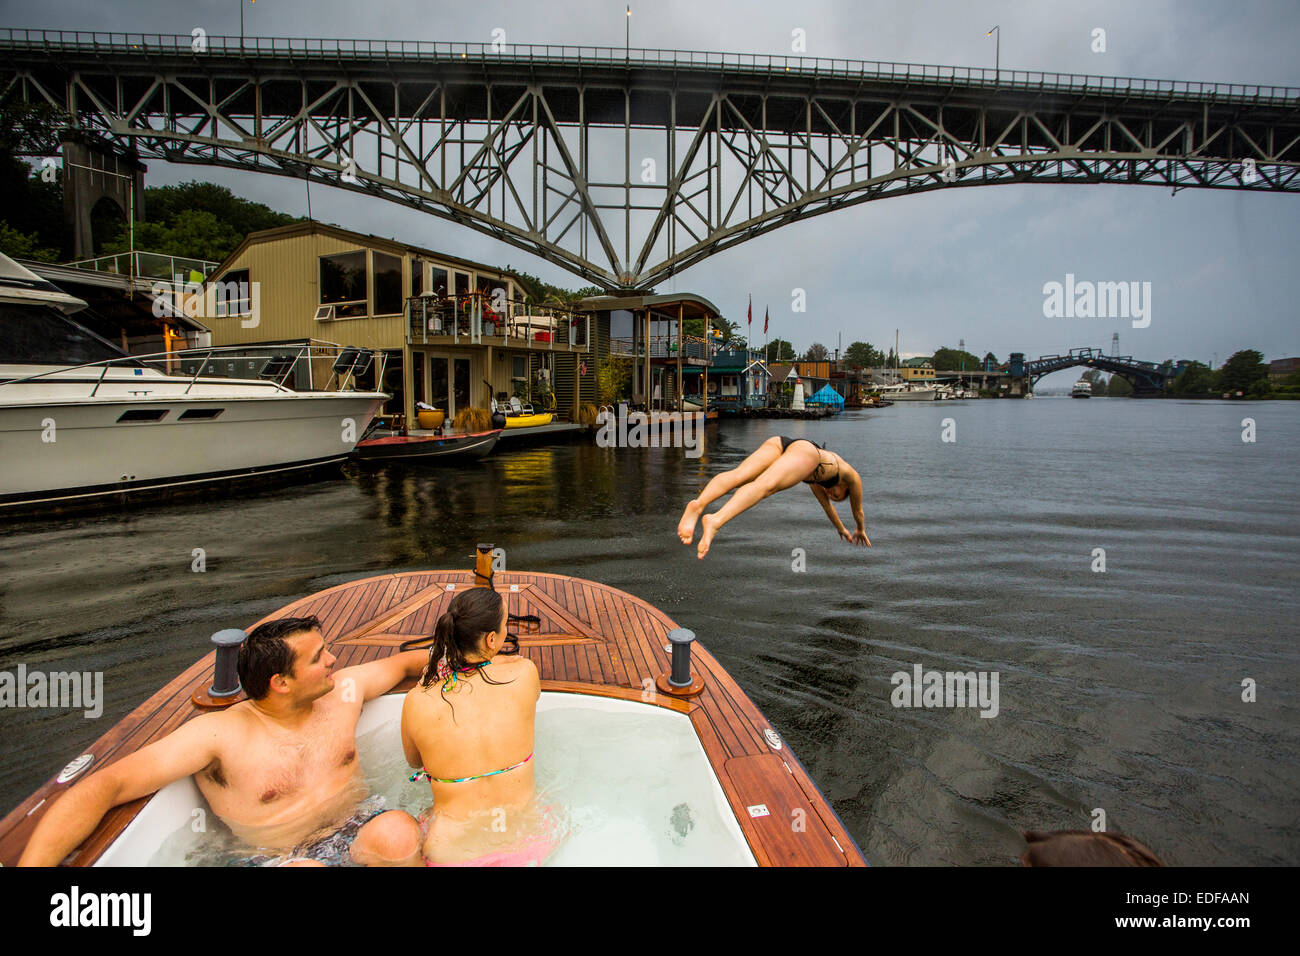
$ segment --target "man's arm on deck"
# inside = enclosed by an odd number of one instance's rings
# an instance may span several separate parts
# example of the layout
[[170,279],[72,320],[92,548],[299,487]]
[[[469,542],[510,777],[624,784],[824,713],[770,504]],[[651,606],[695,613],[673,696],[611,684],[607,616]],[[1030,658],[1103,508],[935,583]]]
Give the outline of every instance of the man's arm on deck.
[[47,810],[27,844],[19,861],[19,866],[56,866],[93,831],[111,808],[152,793],[170,783],[203,770],[218,757],[223,713],[195,717],[161,740],[124,757],[73,786]]
[[386,694],[407,678],[420,676],[428,660],[429,652],[425,649],[404,652],[364,664],[346,668],[338,672],[338,679],[351,679],[356,681],[359,701],[364,702]]

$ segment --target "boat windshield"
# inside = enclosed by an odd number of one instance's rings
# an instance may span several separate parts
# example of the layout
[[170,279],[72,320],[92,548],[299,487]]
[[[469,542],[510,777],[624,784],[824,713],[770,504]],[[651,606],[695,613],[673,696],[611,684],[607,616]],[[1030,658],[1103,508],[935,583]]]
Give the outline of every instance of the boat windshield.
[[0,364],[45,365],[73,366],[122,358],[127,353],[50,306],[0,302]]

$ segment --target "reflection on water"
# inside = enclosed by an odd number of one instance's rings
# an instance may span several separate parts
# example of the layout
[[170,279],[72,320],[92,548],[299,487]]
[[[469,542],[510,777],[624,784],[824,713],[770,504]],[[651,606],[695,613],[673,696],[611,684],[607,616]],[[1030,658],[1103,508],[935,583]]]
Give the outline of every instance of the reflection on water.
[[[695,460],[679,449],[600,448],[586,442],[502,452],[466,467],[385,469],[248,498],[9,528],[0,533],[0,668],[104,670],[105,712],[98,722],[71,711],[0,711],[0,810],[12,806],[202,652],[212,631],[245,624],[302,596],[349,579],[395,570],[471,566],[478,541],[505,547],[507,567],[588,577],[643,597],[698,634],[793,747],[873,863],[1008,863],[1020,853],[1019,829],[1086,828],[1101,807],[1112,830],[1130,832],[1172,863],[1300,863],[1300,832],[1293,813],[1300,755],[1294,627],[1300,551],[1300,408],[1287,404],[1045,399],[901,405],[820,422],[726,422],[709,428],[708,454]],[[704,563],[674,537],[680,510],[711,475],[736,465],[767,436],[781,433],[827,442],[863,472],[871,550],[843,545],[807,490],[785,491],[724,527]],[[891,707],[891,674],[916,666],[943,671],[997,671],[1000,675],[1000,715],[987,720],[970,710]],[[1242,416],[1257,420],[1257,443],[1240,442]],[[956,419],[958,441],[940,441],[944,417]],[[1260,684],[1255,704],[1240,699],[1246,677]],[[191,572],[193,548],[205,548],[207,572]],[[806,552],[806,573],[791,570],[795,547]],[[1106,552],[1106,572],[1091,571],[1097,547]]]

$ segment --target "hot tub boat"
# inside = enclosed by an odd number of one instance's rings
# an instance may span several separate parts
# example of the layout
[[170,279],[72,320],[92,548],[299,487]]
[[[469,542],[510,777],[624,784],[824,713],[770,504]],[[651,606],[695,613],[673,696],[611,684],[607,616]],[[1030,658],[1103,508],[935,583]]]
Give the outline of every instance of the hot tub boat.
[[[601,817],[600,825],[580,827],[547,861],[555,865],[655,865],[862,866],[866,862],[840,820],[783,739],[713,656],[661,611],[627,593],[588,580],[538,572],[491,572],[491,545],[480,545],[475,571],[425,571],[389,574],[352,581],[302,598],[262,619],[316,615],[340,668],[394,654],[403,641],[427,635],[455,592],[477,586],[493,586],[504,595],[511,615],[536,617],[532,632],[519,635],[520,652],[534,661],[543,681],[537,728],[538,786],[548,770],[571,781],[603,785],[587,815]],[[0,821],[0,863],[13,866],[43,812],[77,779],[156,740],[213,703],[210,693],[217,669],[214,651],[176,677],[86,750]],[[112,809],[64,865],[160,865],[160,850],[190,827],[193,809],[204,804],[191,778],[184,778],[152,795]],[[395,727],[408,683],[365,705],[357,738],[392,723],[383,746],[400,748]],[[612,724],[633,728],[615,743],[606,736]],[[623,769],[604,771],[611,759]]]

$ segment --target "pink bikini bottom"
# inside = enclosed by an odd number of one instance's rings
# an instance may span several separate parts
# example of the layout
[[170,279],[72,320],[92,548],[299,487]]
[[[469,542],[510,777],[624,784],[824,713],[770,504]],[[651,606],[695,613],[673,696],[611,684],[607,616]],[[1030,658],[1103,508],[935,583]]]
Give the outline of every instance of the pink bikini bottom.
[[539,865],[555,848],[559,841],[556,835],[551,833],[543,833],[532,837],[519,846],[508,850],[496,851],[471,860],[445,863],[436,863],[426,860],[425,865],[431,867],[519,867],[531,865]]

